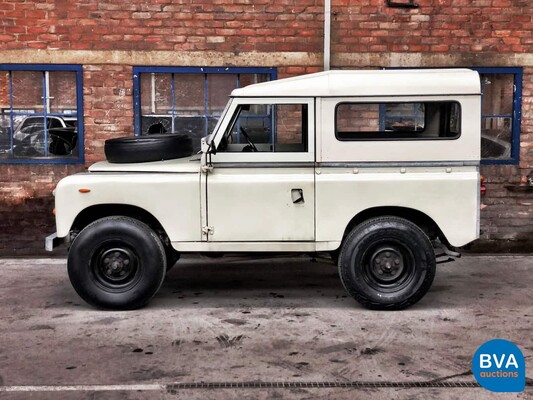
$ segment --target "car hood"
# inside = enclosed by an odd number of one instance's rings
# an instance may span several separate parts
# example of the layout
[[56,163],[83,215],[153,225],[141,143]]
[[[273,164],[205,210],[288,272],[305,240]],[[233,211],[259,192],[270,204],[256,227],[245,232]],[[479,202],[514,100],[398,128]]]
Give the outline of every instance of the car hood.
[[184,158],[169,160],[151,162],[137,163],[110,163],[106,161],[98,162],[89,167],[89,172],[141,172],[152,173],[156,172],[169,173],[198,173],[200,170],[200,155],[195,155],[193,156]]

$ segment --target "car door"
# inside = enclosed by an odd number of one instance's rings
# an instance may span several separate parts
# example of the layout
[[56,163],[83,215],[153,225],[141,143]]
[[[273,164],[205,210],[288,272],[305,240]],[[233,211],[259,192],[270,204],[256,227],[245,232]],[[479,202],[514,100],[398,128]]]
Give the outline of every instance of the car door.
[[314,203],[314,99],[298,99],[235,99],[228,112],[231,117],[215,136],[216,154],[210,154],[212,168],[206,178],[207,227],[209,231],[208,240],[214,242],[289,242],[314,241],[315,236]]

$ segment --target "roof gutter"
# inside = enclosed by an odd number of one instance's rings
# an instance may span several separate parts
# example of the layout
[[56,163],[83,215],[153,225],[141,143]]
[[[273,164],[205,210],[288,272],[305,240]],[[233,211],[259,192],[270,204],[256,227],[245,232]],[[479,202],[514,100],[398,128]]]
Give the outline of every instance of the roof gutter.
[[331,45],[331,0],[325,0],[324,11],[324,48],[323,52],[324,64],[324,71],[330,70]]

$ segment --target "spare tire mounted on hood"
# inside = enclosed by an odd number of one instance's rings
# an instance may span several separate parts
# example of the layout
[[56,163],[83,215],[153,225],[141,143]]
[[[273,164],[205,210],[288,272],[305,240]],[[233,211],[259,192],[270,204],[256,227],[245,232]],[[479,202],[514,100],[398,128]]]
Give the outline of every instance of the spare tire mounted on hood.
[[193,154],[192,140],[189,136],[181,134],[156,134],[156,135],[133,137],[125,137],[110,139],[106,140],[104,149],[107,160],[112,163],[136,163],[165,160],[178,158],[187,157]]

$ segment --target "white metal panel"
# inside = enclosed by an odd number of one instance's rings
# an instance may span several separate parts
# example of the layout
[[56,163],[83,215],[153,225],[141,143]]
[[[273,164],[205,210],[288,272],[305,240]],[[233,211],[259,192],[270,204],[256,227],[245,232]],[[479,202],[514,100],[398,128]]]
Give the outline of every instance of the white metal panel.
[[[122,204],[140,207],[153,215],[161,224],[172,241],[188,241],[201,240],[200,199],[200,173],[191,173],[174,174],[166,173],[110,173],[100,174],[96,173],[76,174],[63,179],[58,184],[55,192],[57,233],[59,237],[67,236],[74,220],[82,210],[93,205],[106,204]],[[90,189],[90,193],[79,193],[80,188]]]
[[[233,242],[238,241],[313,241],[315,232],[314,227],[314,168],[219,168],[215,167],[207,176],[208,225],[215,231],[209,237],[209,241]],[[302,189],[305,202],[294,205],[291,194],[292,189]]]
[[[481,108],[479,96],[452,96],[384,98],[355,98],[351,97],[335,98],[325,98],[321,100],[321,123],[317,128],[321,144],[317,154],[317,162],[406,162],[472,161],[479,162],[481,145],[480,134],[480,118]],[[443,101],[458,101],[461,106],[461,133],[459,138],[455,139],[387,140],[374,140],[340,141],[335,136],[335,110],[338,104],[347,102],[364,103],[391,102],[408,102]]]
[[177,159],[139,163],[110,163],[106,161],[97,162],[89,167],[89,172],[159,172],[163,173],[168,172],[172,173],[177,172],[182,172],[195,173],[199,171],[200,163],[200,155],[194,155],[189,157]]
[[455,246],[462,246],[476,239],[479,234],[476,221],[479,205],[477,192],[479,179],[479,174],[476,167],[430,168],[368,168],[349,169],[345,168],[317,168],[316,185],[316,242],[333,241],[340,241],[350,220],[359,213],[369,208],[390,206],[410,208],[422,212],[434,220],[451,244]]
[[481,93],[479,76],[477,72],[466,69],[410,69],[406,70],[339,70],[322,72],[256,84],[233,90],[232,97],[270,97],[291,96],[318,97],[341,96],[378,96],[433,95],[454,95],[477,94]]

